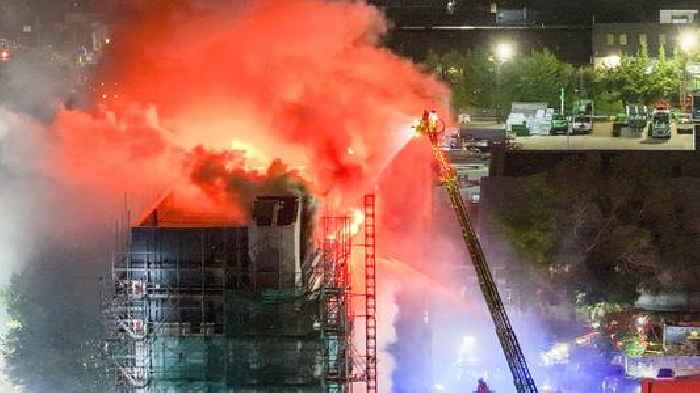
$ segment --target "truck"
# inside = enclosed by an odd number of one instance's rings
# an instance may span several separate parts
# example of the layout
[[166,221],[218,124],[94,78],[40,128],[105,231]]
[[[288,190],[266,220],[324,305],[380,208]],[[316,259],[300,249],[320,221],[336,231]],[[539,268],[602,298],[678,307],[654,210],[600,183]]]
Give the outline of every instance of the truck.
[[641,393],[695,393],[700,392],[700,376],[689,376],[687,377],[677,377],[648,379],[642,379],[640,383]]
[[565,135],[569,133],[569,121],[564,115],[560,114],[553,114],[552,117],[551,124],[550,135]]
[[640,137],[646,128],[647,128],[649,120],[649,113],[646,106],[639,104],[628,104],[625,108],[625,112],[621,112],[616,115],[613,125],[613,137],[627,136]]
[[571,134],[588,134],[592,132],[593,128],[593,101],[589,99],[581,99],[574,102],[572,114],[572,123]]
[[694,128],[694,124],[691,118],[691,114],[687,113],[680,113],[676,120],[676,129],[678,134],[693,134]]
[[627,105],[626,112],[627,110],[628,127],[634,131],[640,132],[644,130],[647,126],[649,118],[648,110],[646,106],[639,104],[631,104]]
[[648,136],[652,138],[659,139],[670,139],[672,135],[672,118],[670,110],[666,109],[657,108],[654,112],[648,130]]

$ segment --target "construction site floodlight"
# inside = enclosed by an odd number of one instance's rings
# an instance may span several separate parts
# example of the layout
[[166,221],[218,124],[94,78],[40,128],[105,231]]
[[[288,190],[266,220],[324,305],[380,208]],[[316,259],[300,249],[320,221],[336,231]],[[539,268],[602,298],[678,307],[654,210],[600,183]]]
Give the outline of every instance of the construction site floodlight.
[[610,55],[612,56],[608,56],[603,59],[603,64],[605,68],[616,68],[620,66],[622,58],[618,55]]
[[499,62],[505,62],[513,58],[514,54],[514,49],[512,44],[508,43],[501,43],[496,46],[496,57]]
[[691,52],[697,49],[698,43],[698,35],[694,32],[687,31],[680,35],[679,39],[679,43],[682,50],[687,53]]

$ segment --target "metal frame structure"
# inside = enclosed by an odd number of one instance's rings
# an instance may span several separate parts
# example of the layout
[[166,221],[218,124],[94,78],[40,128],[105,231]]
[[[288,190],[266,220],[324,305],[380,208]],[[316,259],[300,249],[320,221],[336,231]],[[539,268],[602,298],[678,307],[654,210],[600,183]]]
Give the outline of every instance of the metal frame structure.
[[366,389],[367,393],[377,393],[378,389],[377,382],[377,347],[376,324],[376,257],[375,198],[375,194],[369,194],[364,196],[363,200],[364,204],[364,239],[365,261],[365,310],[366,368],[365,372],[366,376]]
[[347,391],[349,377],[352,373],[352,354],[350,348],[353,316],[350,303],[351,297],[351,289],[349,265],[351,249],[350,217],[322,217],[321,222],[322,227],[321,254],[323,269],[322,275],[323,279],[320,293],[322,306],[321,317],[321,332],[323,340],[323,353],[324,365],[323,370],[324,392],[333,393],[342,393]]
[[433,155],[438,167],[440,180],[449,197],[450,201],[462,230],[463,239],[468,250],[479,281],[480,287],[494,324],[496,332],[511,372],[516,389],[518,393],[539,393],[529,370],[526,360],[505,309],[479,239],[474,229],[468,212],[461,197],[456,170],[451,166],[446,154],[440,148],[438,139],[440,133],[445,130],[440,128],[440,122],[435,112],[425,111],[418,127],[417,131],[428,137],[431,143]]
[[224,386],[225,370],[216,375],[205,372],[210,358],[209,348],[213,345],[224,345],[224,306],[227,295],[226,287],[241,273],[232,266],[245,266],[247,259],[246,237],[244,228],[167,228],[138,226],[130,229],[124,249],[114,254],[112,265],[112,276],[102,302],[108,332],[107,341],[116,370],[117,379],[115,385],[117,392],[159,392],[153,381],[167,381],[172,385],[180,385],[193,392]]
[[[244,391],[251,393],[294,391],[300,393],[322,392],[333,393],[349,393],[352,380],[353,358],[351,343],[353,321],[349,267],[351,244],[350,217],[324,217],[319,220],[324,237],[303,258],[300,279],[289,280],[279,276],[284,271],[259,271],[250,257],[255,246],[257,255],[277,255],[262,254],[265,244],[253,245],[254,240],[247,227],[196,226],[189,227],[183,222],[174,227],[159,226],[154,214],[151,221],[147,220],[117,236],[118,251],[114,253],[111,280],[103,280],[102,299],[103,320],[107,329],[107,345],[116,369],[115,391],[119,393],[158,393],[176,390],[194,393]],[[281,283],[271,288],[261,288],[255,284],[260,277],[266,282]]]

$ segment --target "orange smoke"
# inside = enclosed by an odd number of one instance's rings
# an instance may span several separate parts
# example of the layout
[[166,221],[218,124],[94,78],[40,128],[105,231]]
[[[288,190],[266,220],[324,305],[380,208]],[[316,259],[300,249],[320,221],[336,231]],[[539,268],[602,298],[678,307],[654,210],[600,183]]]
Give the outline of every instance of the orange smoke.
[[[255,154],[258,165],[267,166],[277,157],[302,174],[315,194],[336,205],[348,205],[369,189],[388,160],[406,141],[406,124],[426,108],[441,108],[448,91],[433,78],[420,72],[409,62],[378,46],[386,25],[384,18],[375,8],[355,2],[311,0],[261,0],[241,9],[217,15],[187,16],[170,25],[153,17],[143,26],[128,26],[115,38],[110,73],[124,90],[120,95],[134,102],[152,104],[159,111],[161,124],[170,133],[169,140],[180,148],[229,149],[233,140]],[[156,144],[153,153],[163,149]],[[163,25],[170,29],[164,34]]]
[[86,113],[74,111],[65,111],[59,112],[51,128],[55,141],[46,161],[50,172],[58,171],[61,180],[76,189],[88,192],[95,198],[106,198],[114,194],[120,195],[125,192],[136,193],[140,190],[166,188],[179,181],[180,175],[178,168],[182,165],[184,150],[167,140],[167,131],[161,127],[155,110],[138,108],[120,114],[119,118],[112,116],[97,117]]
[[[254,194],[303,187],[311,191],[326,208],[344,214],[360,204],[361,196],[378,186],[378,229],[379,253],[426,267],[435,260],[426,241],[429,236],[433,182],[430,145],[414,138],[409,124],[427,108],[445,113],[448,89],[431,76],[420,72],[410,61],[397,57],[377,44],[387,28],[385,20],[376,9],[357,1],[293,0],[256,0],[245,7],[216,14],[190,14],[163,21],[160,14],[123,28],[112,37],[114,48],[102,77],[118,81],[121,104],[114,118],[75,112],[60,112],[53,127],[58,142],[50,163],[60,174],[62,180],[89,195],[103,196],[171,189],[187,191],[186,203],[225,206],[230,216],[245,220],[246,206]],[[385,279],[396,285],[433,286],[419,270],[394,268]],[[381,310],[392,308],[394,299],[382,298]],[[356,214],[355,228],[362,227],[361,216]]]

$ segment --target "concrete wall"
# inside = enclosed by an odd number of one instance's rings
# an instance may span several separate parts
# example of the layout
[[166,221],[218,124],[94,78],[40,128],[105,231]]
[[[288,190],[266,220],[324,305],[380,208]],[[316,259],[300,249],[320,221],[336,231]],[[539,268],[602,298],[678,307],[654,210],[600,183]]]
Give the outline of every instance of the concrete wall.
[[298,197],[283,197],[278,199],[258,199],[254,210],[256,224],[249,227],[251,263],[256,275],[256,287],[272,289],[290,289],[299,287],[301,283],[301,209]]

